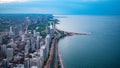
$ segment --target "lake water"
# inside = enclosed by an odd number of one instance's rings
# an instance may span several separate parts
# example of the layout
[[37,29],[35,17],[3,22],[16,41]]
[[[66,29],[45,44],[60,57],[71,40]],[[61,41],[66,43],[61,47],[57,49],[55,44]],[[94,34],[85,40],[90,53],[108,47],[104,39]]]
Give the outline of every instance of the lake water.
[[74,32],[90,32],[93,34],[89,35],[71,36],[60,40],[59,44],[59,48],[62,56],[63,62],[65,66],[65,68],[120,68],[120,16],[96,16],[78,15],[65,15],[64,14],[65,18],[59,18],[60,22],[60,23],[57,27],[62,30]]

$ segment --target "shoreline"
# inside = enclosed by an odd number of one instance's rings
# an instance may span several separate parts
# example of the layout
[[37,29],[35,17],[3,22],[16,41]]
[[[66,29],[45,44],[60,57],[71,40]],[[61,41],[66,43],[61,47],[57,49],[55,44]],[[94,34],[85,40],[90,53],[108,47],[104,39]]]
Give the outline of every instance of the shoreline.
[[65,31],[55,28],[55,32],[56,32],[53,39],[52,40],[51,46],[50,49],[49,56],[44,66],[44,68],[52,68],[50,67],[55,68],[64,68],[64,64],[62,58],[58,45],[59,42],[61,38],[68,36],[79,35],[89,35],[92,33],[78,33]]
[[[74,35],[90,35],[91,33],[75,33],[75,32],[68,32],[68,31],[64,31],[56,28],[56,32],[60,35],[60,38],[59,38],[58,44],[61,39],[61,38],[67,37],[67,36],[74,36]],[[60,62],[60,68],[65,68],[65,65],[64,66],[63,60],[61,55],[61,53],[58,47],[58,56],[59,56],[59,59],[58,62]],[[61,35],[60,32],[64,32],[64,35]],[[59,32],[59,31],[61,31]],[[57,45],[57,46],[59,46]],[[59,68],[59,67],[58,67]]]

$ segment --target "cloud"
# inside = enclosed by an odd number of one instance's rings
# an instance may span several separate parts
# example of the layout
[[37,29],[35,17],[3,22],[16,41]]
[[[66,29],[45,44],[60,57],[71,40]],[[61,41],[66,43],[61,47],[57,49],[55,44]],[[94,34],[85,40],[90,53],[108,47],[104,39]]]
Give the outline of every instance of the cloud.
[[47,2],[54,1],[58,1],[56,0],[0,0],[0,3],[7,3],[20,2]]
[[104,1],[108,1],[106,0],[79,0],[82,2],[95,2]]
[[0,3],[7,3],[20,2],[55,2],[53,1],[58,2],[95,2],[104,1],[108,1],[106,0],[58,0],[60,1],[56,0],[0,0]]
[[0,0],[0,3],[6,3],[17,2],[25,2],[29,0]]
[[83,1],[100,1],[98,0],[80,0]]

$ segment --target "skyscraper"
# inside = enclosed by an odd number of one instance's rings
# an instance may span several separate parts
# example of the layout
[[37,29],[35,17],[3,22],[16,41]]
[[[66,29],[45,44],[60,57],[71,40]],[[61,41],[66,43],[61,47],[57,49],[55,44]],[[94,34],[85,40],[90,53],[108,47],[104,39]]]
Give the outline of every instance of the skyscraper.
[[25,58],[24,61],[24,68],[30,68],[30,62],[29,58]]
[[41,59],[40,61],[40,56],[36,55],[38,53],[31,54],[32,56],[32,58],[30,58],[30,67],[36,66],[38,68],[42,68]]
[[8,45],[9,45],[13,48],[16,48],[17,46],[16,42],[15,44],[13,39],[12,38],[10,42]]
[[37,36],[36,45],[36,49],[39,49],[40,47],[40,36]]
[[7,59],[3,59],[2,64],[2,68],[8,68],[9,64],[8,60]]
[[21,36],[22,36],[23,33],[21,29],[19,32],[20,37]]
[[38,50],[40,47],[40,43],[37,39],[36,41],[36,49]]
[[2,35],[0,35],[0,44],[2,44]]
[[14,35],[13,31],[13,27],[11,26],[10,25],[10,30],[9,35]]
[[[38,62],[39,59],[35,57],[30,59],[30,67],[32,67],[32,66],[36,66],[37,68],[40,68],[40,61]],[[39,64],[39,65],[38,64]],[[37,66],[38,65],[38,66]]]
[[52,38],[53,36],[55,31],[55,27],[54,22],[51,21],[50,24],[49,29],[50,27],[50,34]]
[[40,32],[36,32],[36,36],[39,36],[40,34]]
[[37,61],[37,66],[38,68],[42,68],[42,66],[40,62],[40,57],[38,56],[36,56],[36,60],[37,58],[36,63]]
[[5,58],[6,57],[7,45],[1,45],[1,49],[3,57]]
[[51,41],[50,36],[48,33],[45,39],[45,44],[47,55],[48,58],[48,55],[50,47],[50,39]]
[[22,40],[20,41],[25,41],[25,35],[23,33],[21,36]]
[[13,48],[7,48],[7,59],[10,60],[13,58]]
[[34,37],[31,37],[31,49],[32,51],[36,50],[35,47],[36,41]]
[[27,52],[27,54],[30,48],[30,40],[27,40],[25,47],[25,52]]
[[40,49],[40,58],[43,60],[41,61],[42,63],[46,60],[47,56],[46,49],[45,45],[42,45]]
[[36,37],[36,30],[33,30],[33,36]]

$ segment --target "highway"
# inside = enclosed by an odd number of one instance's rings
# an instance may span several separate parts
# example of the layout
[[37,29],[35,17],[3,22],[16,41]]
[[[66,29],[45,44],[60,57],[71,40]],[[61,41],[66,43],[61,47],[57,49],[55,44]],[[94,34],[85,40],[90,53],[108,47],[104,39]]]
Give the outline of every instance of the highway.
[[44,68],[55,68],[55,65],[57,60],[57,56],[56,53],[57,55],[56,48],[57,39],[56,41],[57,37],[57,36],[56,34],[52,40],[52,42],[49,55],[48,59],[45,65],[44,64]]
[[58,51],[58,41],[61,35],[60,34],[56,29],[57,34],[55,34],[53,39],[52,40],[51,48],[50,49],[50,53],[48,54],[50,54],[48,59],[45,65],[44,64],[44,68],[58,68],[58,61],[60,61],[60,68],[64,68],[60,54]]

